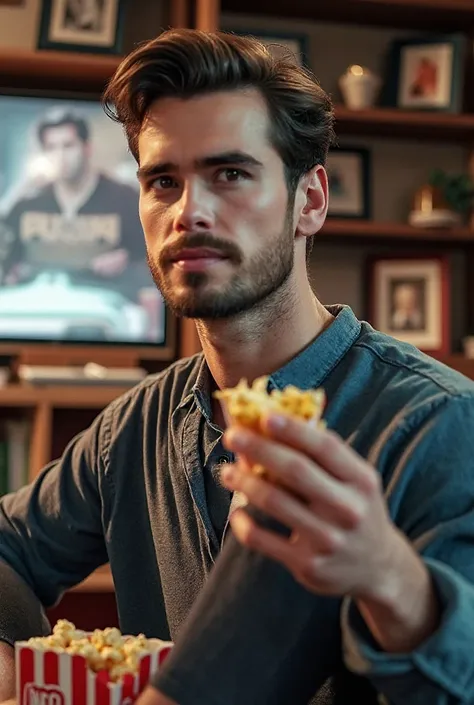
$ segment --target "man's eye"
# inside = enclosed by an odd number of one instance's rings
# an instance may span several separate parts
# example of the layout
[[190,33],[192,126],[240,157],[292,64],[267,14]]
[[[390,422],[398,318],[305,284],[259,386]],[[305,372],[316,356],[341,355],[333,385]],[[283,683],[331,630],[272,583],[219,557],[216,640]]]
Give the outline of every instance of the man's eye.
[[236,168],[225,168],[220,171],[217,176],[217,181],[230,182],[235,182],[250,177],[247,173],[240,169]]
[[152,188],[156,189],[161,190],[169,189],[174,187],[177,185],[175,180],[170,176],[163,175],[154,180],[152,184]]

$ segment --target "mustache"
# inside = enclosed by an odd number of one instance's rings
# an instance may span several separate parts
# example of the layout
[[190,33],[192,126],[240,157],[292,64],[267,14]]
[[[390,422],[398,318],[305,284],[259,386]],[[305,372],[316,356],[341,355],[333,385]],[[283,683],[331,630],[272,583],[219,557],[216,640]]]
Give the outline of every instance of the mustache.
[[173,260],[183,249],[204,248],[210,248],[215,250],[225,257],[237,263],[241,263],[242,257],[239,247],[231,242],[220,239],[208,232],[202,232],[181,237],[180,240],[169,244],[162,249],[159,258],[162,264]]

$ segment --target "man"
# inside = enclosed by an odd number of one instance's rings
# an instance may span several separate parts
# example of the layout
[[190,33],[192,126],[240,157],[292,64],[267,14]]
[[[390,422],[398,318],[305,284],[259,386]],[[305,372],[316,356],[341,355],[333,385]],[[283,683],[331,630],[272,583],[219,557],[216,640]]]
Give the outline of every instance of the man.
[[107,286],[131,294],[130,279],[136,281],[136,290],[143,285],[146,257],[138,214],[138,197],[134,188],[116,181],[95,169],[92,162],[93,152],[89,127],[84,118],[68,109],[56,108],[44,116],[37,129],[38,138],[46,166],[42,184],[36,191],[21,198],[13,206],[2,224],[3,241],[12,243],[9,248],[4,248],[3,279],[6,284],[21,283],[45,268],[68,272],[73,281],[85,284],[107,282]]
[[410,330],[422,330],[425,326],[423,312],[423,291],[422,287],[425,282],[411,281],[402,281],[394,283],[392,296],[393,302],[391,321],[391,327],[395,330],[409,331]]
[[[109,558],[112,567],[122,630],[174,638],[176,646],[140,702],[159,705],[307,703],[315,692],[349,704],[356,693],[374,704],[380,692],[395,704],[468,702],[472,680],[470,619],[473,608],[472,511],[474,492],[469,474],[474,441],[462,429],[474,419],[473,383],[407,346],[374,331],[344,306],[325,308],[312,294],[305,266],[312,235],[322,227],[327,211],[327,177],[323,167],[333,135],[331,102],[310,75],[289,60],[275,60],[260,43],[241,37],[176,29],[139,48],[122,63],[105,96],[126,128],[131,149],[139,162],[140,210],[152,275],[175,313],[196,318],[204,354],[180,361],[115,401],[32,486],[1,501],[0,555],[46,606],[55,602],[64,590]],[[326,416],[331,432],[311,433],[304,427],[269,420],[266,441],[230,427],[223,444],[224,417],[211,392],[263,374],[270,374],[270,387],[324,387],[328,397]],[[0,636],[9,644],[29,630],[39,611],[32,608],[13,628],[0,611]],[[260,460],[289,492],[246,475],[245,466]],[[5,644],[2,663],[11,668],[12,650]],[[10,573],[1,572],[3,590],[14,584]],[[243,491],[254,508],[238,508]],[[230,513],[236,536],[227,532]],[[237,453],[239,465],[227,465]]]

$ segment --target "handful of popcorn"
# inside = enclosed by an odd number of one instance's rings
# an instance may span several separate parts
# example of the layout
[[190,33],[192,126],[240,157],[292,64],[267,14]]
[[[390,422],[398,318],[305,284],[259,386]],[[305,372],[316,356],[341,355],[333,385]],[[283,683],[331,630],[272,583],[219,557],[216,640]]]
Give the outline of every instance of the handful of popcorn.
[[[263,376],[254,380],[253,384],[249,386],[247,380],[242,379],[236,387],[221,390],[214,393],[215,398],[221,400],[224,412],[228,420],[235,424],[243,426],[263,435],[262,419],[269,413],[274,413],[286,415],[303,420],[318,427],[325,427],[326,424],[322,417],[326,404],[326,395],[324,389],[302,390],[290,384],[282,390],[274,389],[268,393],[269,376]],[[251,469],[253,473],[263,476],[267,476],[266,470],[260,465],[254,465]]]
[[[97,629],[90,633],[77,629],[74,624],[66,620],[58,620],[51,635],[46,637],[35,637],[23,642],[16,642],[17,691],[20,705],[35,705],[40,695],[42,705],[72,705],[78,702],[77,694],[83,694],[82,705],[119,705],[124,702],[133,703],[158,668],[173,644],[156,639],[148,639],[142,634],[135,636],[122,635],[118,628]],[[50,694],[45,702],[44,692]]]

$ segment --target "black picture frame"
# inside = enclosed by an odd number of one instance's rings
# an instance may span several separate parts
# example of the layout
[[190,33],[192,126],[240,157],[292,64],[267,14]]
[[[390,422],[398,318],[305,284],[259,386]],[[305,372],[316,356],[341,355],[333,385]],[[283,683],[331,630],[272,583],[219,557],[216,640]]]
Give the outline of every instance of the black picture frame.
[[[96,30],[92,27],[76,28],[66,25],[68,5],[72,0],[43,0],[37,48],[42,49],[83,53],[116,55],[121,53],[122,49],[125,14],[127,0],[95,0],[103,6],[97,8],[103,14],[104,27],[102,31]],[[63,27],[58,20],[59,15],[64,22]]]
[[[330,149],[326,165],[329,182],[329,193],[328,218],[362,219],[367,220],[371,218],[372,155],[367,147],[348,146],[340,146]],[[342,176],[346,182],[344,187]],[[334,170],[337,164],[338,172]],[[338,181],[336,186],[336,177]]]
[[[280,45],[285,46],[294,53],[296,57],[300,59],[300,65],[306,67],[310,66],[309,60],[310,50],[310,40],[309,35],[301,32],[287,32],[242,28],[226,28],[225,31],[244,36],[250,36],[263,42],[268,45]],[[296,42],[296,47],[292,48],[291,44]]]
[[[382,92],[382,104],[386,107],[395,107],[406,110],[412,110],[457,113],[462,112],[464,100],[464,81],[467,45],[466,38],[458,33],[449,35],[431,35],[394,41],[391,45],[386,60],[386,78]],[[418,77],[413,80],[411,92],[406,85],[418,65]],[[423,75],[422,62],[426,63],[427,67]]]

